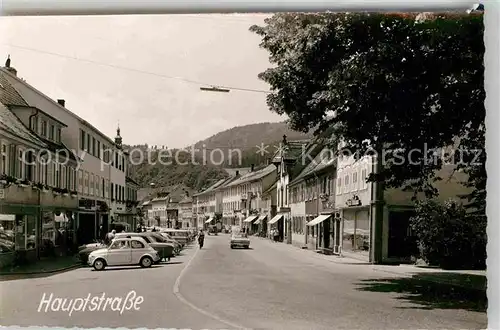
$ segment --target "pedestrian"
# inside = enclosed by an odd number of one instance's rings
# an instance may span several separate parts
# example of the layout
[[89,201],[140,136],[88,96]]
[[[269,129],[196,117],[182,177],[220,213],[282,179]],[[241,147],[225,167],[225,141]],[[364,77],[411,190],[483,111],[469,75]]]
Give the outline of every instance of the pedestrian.
[[114,229],[106,235],[105,243],[107,244],[111,243],[115,236],[116,232]]
[[274,229],[273,231],[274,241],[277,242],[279,241],[279,233],[277,229]]

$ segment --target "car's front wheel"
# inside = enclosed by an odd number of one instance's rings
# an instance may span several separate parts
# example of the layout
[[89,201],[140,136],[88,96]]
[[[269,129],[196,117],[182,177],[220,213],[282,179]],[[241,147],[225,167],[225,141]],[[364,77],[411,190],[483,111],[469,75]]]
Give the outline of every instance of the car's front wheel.
[[100,259],[96,259],[93,264],[94,269],[98,271],[104,270],[106,266],[106,261],[105,263],[104,259],[98,258]]
[[152,258],[147,256],[144,256],[140,261],[140,266],[144,268],[148,268],[152,266],[153,262]]

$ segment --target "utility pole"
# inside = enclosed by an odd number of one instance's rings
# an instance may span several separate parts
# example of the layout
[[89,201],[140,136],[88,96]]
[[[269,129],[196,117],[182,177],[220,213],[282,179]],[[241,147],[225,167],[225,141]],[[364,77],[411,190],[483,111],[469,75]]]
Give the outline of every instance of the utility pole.
[[[383,238],[383,231],[384,209],[385,202],[384,201],[384,182],[376,181],[372,183],[372,196],[370,217],[371,227],[370,262],[376,264],[382,263],[383,255],[382,256]],[[373,159],[375,163],[372,164],[373,174],[376,176],[381,173],[383,168],[382,149],[377,147],[375,155]]]

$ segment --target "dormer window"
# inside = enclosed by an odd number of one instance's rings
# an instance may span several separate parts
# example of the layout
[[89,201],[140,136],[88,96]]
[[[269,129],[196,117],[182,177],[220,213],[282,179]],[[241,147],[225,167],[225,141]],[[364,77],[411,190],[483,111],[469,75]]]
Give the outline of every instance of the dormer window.
[[38,132],[38,117],[35,116],[30,118],[30,129],[35,132]]
[[50,140],[54,140],[55,138],[55,127],[54,125],[50,125],[49,138]]
[[42,121],[41,134],[42,136],[46,137],[47,135],[47,121],[43,120],[45,121]]

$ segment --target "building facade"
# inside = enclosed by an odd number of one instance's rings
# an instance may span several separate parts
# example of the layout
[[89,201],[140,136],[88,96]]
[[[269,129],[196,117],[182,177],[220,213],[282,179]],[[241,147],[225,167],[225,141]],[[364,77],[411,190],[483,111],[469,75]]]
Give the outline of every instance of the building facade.
[[179,212],[178,210],[179,221],[182,229],[183,228],[197,228],[194,220],[193,213],[193,198],[189,196],[188,192],[186,194],[179,203]]
[[75,221],[81,243],[87,242],[104,235],[107,230],[109,224],[120,210],[125,209],[126,173],[129,161],[121,148],[122,139],[118,128],[116,139],[112,140],[89,123],[66,108],[66,102],[61,99],[56,101],[50,98],[23,80],[17,77],[17,71],[11,69],[10,65],[0,69],[3,77],[16,91],[30,107],[42,110],[45,114],[58,120],[45,120],[41,118],[36,124],[41,132],[53,135],[62,141],[66,147],[72,151],[79,160],[75,189],[78,193],[78,210]]
[[78,202],[76,188],[76,173],[80,161],[61,139],[68,126],[62,121],[50,115],[44,105],[29,103],[14,86],[11,81],[18,74],[8,60],[5,67],[0,69],[0,81],[1,125],[2,131],[0,139],[1,156],[0,165],[1,176],[0,207],[1,226],[3,250],[8,254],[15,251],[20,251],[30,259],[51,254],[66,254],[76,243],[76,226]]

